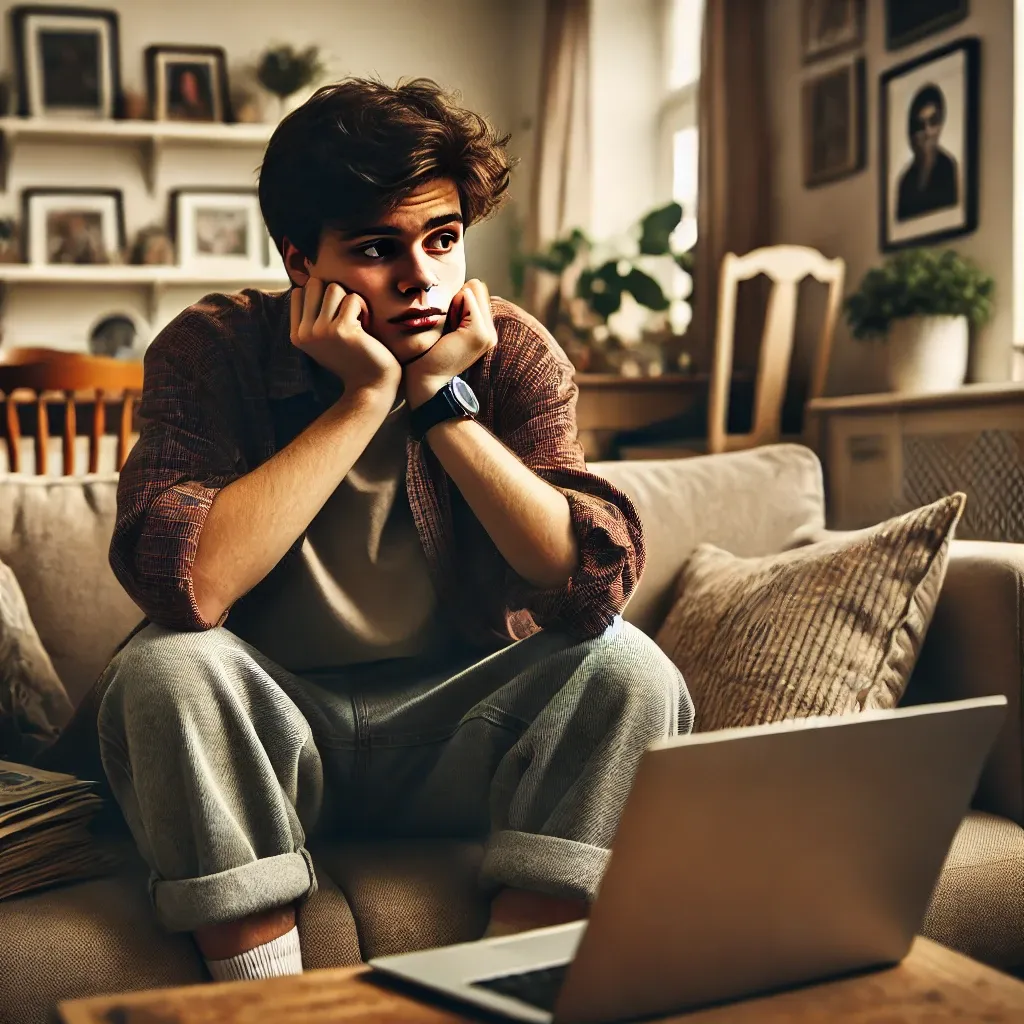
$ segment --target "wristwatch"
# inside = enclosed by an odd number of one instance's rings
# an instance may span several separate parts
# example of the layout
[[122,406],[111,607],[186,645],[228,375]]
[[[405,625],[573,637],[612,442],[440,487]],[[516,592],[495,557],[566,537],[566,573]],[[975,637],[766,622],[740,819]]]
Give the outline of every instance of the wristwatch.
[[480,410],[479,402],[471,387],[457,375],[442,387],[436,394],[412,412],[410,418],[410,427],[413,438],[418,441],[422,441],[427,433],[434,426],[452,418],[475,418]]

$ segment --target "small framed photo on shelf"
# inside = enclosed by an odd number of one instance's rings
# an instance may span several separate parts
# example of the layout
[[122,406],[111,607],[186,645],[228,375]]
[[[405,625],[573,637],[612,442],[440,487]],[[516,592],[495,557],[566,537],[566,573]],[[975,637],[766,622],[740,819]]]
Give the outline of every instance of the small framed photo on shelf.
[[229,93],[225,50],[221,47],[159,46],[147,47],[146,54],[147,81],[152,119],[159,121],[228,122],[233,120]]
[[881,249],[886,252],[908,246],[930,245],[975,231],[978,223],[980,40],[974,37],[962,39],[892,68],[881,74],[879,92],[880,142],[879,204]]
[[115,11],[79,7],[25,5],[12,8],[10,12],[18,92],[18,112],[20,116],[85,119],[108,119],[118,116],[121,92],[118,17]]
[[802,0],[802,57],[805,64],[855,48],[863,44],[865,37],[865,0]]
[[833,182],[858,172],[865,167],[865,61],[858,59],[804,81],[802,98],[804,186],[809,188]]
[[26,189],[22,195],[26,261],[33,265],[72,264],[81,265],[119,263],[125,239],[122,191],[115,189]]
[[195,270],[207,269],[213,272],[257,272],[265,270],[265,231],[256,190],[183,190],[172,193],[171,202],[172,234],[175,238],[179,265]]
[[948,28],[966,18],[968,13],[968,0],[885,0],[885,20],[886,46],[888,50],[896,50]]

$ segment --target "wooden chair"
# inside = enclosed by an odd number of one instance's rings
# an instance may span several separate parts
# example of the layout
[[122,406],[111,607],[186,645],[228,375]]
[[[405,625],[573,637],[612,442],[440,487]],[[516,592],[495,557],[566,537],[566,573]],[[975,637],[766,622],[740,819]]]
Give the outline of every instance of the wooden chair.
[[77,401],[92,401],[93,407],[89,442],[88,473],[98,472],[100,443],[106,429],[107,403],[113,399],[121,402],[119,429],[117,435],[116,468],[120,470],[128,453],[135,399],[142,389],[143,367],[142,362],[131,362],[43,348],[23,348],[0,352],[0,388],[5,404],[4,428],[10,472],[21,472],[20,446],[22,435],[19,407],[32,403],[36,409],[34,439],[36,475],[46,475],[48,471],[49,413],[56,396],[63,399],[63,475],[75,474],[75,440],[77,433]]
[[[709,392],[707,438],[623,447],[619,451],[626,458],[666,458],[740,450],[778,442],[782,436],[782,410],[794,341],[798,286],[808,275],[829,286],[825,314],[819,336],[807,400],[823,396],[835,328],[841,304],[846,266],[841,258],[829,259],[810,247],[779,245],[756,249],[741,257],[727,252],[721,265],[715,347]],[[752,429],[745,434],[729,434],[727,430],[730,383],[732,379],[736,306],[739,283],[763,273],[772,281],[761,342],[759,362],[755,384]]]

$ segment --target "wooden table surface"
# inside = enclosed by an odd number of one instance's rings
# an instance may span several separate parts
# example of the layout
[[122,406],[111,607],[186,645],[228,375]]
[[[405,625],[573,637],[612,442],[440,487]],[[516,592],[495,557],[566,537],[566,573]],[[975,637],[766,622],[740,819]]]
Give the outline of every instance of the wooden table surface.
[[[692,1024],[809,1024],[826,1020],[840,1024],[937,1024],[948,1021],[984,1021],[995,1024],[1024,1021],[1024,983],[920,937],[905,960],[896,967],[723,1006],[665,1018],[665,1023]],[[368,970],[360,967],[312,971],[293,977],[263,981],[214,984],[90,998],[59,1004],[64,1024],[326,1024],[330,1022],[363,1022],[367,1024],[461,1024],[482,1018],[449,1005],[417,999],[373,981]]]

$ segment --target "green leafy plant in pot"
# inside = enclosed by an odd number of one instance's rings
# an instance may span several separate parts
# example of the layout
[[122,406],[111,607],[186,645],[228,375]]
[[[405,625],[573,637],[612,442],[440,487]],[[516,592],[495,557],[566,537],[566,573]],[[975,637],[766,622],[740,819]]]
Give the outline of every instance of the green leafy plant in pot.
[[307,91],[324,76],[326,69],[321,59],[319,48],[313,45],[300,51],[290,45],[279,45],[269,49],[262,54],[256,67],[256,79],[262,87],[278,98],[280,116],[288,112],[289,98],[303,90]]
[[952,390],[964,383],[968,363],[969,328],[982,326],[991,317],[994,280],[972,262],[952,250],[905,249],[887,258],[881,266],[867,271],[857,290],[845,300],[845,314],[853,336],[859,339],[883,337],[887,340],[890,388],[897,391],[924,392]]
[[[514,242],[511,272],[514,295],[522,295],[527,269],[532,267],[556,276],[560,283],[549,308],[539,312],[541,317],[563,344],[570,333],[580,345],[591,345],[595,339],[607,338],[617,313],[625,320],[626,307],[665,315],[672,325],[681,307],[686,306],[685,296],[666,294],[666,283],[675,267],[693,275],[693,252],[674,252],[671,240],[683,216],[682,206],[674,202],[649,212],[634,226],[629,239],[599,243],[577,228],[551,243],[543,252],[523,253]],[[671,334],[682,334],[686,325],[670,326]]]

